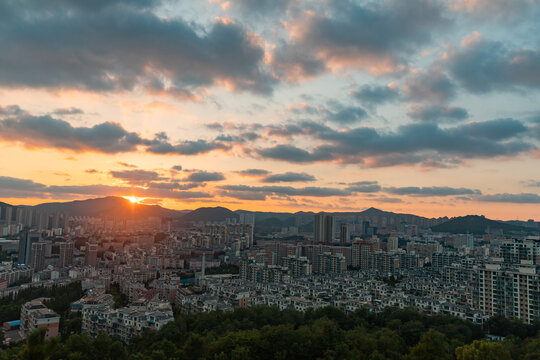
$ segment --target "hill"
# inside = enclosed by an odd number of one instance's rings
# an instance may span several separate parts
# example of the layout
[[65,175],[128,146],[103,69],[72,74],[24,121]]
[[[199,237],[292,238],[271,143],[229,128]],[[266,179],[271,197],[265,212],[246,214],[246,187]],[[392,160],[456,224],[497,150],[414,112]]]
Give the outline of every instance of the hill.
[[45,203],[34,206],[33,208],[39,211],[60,212],[67,212],[73,216],[83,216],[113,218],[132,218],[155,217],[179,217],[183,212],[164,208],[158,205],[149,205],[133,203],[128,200],[121,197],[115,197],[111,196],[102,198],[90,199],[78,201]]
[[535,231],[521,226],[518,226],[488,219],[483,216],[473,215],[468,215],[466,216],[453,218],[441,224],[431,227],[432,231],[436,232],[461,233],[461,234],[468,233],[477,234],[479,235],[487,233],[496,233],[496,232],[513,233],[528,232]]
[[238,219],[238,214],[226,208],[222,207],[202,207],[181,216],[180,220],[184,222],[217,222],[224,221],[228,218],[234,219]]

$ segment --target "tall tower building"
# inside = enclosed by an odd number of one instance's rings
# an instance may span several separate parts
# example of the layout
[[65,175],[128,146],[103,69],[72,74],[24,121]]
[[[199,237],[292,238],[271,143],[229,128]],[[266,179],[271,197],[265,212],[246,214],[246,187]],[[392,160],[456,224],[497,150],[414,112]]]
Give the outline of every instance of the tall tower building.
[[4,208],[4,211],[5,225],[9,226],[10,225],[11,225],[12,220],[13,208],[8,206]]
[[33,243],[38,243],[41,239],[41,234],[34,232],[30,232],[26,229],[22,231],[19,237],[19,243],[18,262],[22,264],[30,264],[31,260],[32,246]]
[[335,230],[335,222],[334,216],[335,215],[321,212],[315,215],[314,222],[314,239],[316,243],[332,243],[334,238]]
[[45,261],[45,256],[46,246],[47,244],[43,242],[36,242],[31,244],[31,261],[30,263],[32,267],[33,267],[35,271],[40,271],[44,269]]
[[74,245],[72,241],[66,241],[68,242],[63,242],[59,244],[59,266],[62,267],[72,265],[73,261],[73,259]]
[[87,266],[91,266],[96,267],[97,265],[97,259],[98,245],[94,243],[86,243],[85,263]]
[[397,250],[399,246],[398,243],[398,237],[393,235],[388,238],[387,248],[389,252],[390,251]]
[[350,239],[350,237],[349,224],[345,223],[341,223],[340,230],[340,243],[343,244],[348,243]]

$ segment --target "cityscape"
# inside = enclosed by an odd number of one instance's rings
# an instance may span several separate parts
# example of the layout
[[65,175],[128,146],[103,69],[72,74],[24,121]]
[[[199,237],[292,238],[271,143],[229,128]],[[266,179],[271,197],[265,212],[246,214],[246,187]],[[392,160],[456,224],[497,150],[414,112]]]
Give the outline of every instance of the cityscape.
[[538,0],[0,0],[0,360],[424,360],[540,360],[540,7]]

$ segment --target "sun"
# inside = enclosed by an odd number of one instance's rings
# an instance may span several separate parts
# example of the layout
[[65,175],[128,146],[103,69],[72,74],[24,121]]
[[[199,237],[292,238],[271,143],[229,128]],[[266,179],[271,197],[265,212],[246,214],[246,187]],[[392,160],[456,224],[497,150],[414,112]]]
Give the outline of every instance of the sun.
[[146,198],[137,197],[133,196],[123,196],[124,199],[128,200],[132,203],[134,204],[138,204]]

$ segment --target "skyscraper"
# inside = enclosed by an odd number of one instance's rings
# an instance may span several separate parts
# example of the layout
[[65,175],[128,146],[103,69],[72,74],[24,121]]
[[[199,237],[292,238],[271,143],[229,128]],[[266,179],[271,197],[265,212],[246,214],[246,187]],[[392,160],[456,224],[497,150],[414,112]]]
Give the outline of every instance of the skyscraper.
[[36,232],[31,232],[26,229],[22,231],[19,237],[19,245],[18,262],[22,264],[30,264],[31,260],[32,246],[33,243],[38,243],[41,239],[41,234]]
[[334,238],[335,230],[335,222],[334,216],[335,215],[321,212],[315,215],[314,220],[314,239],[316,243],[332,243]]
[[5,225],[9,226],[11,224],[12,220],[13,208],[8,206],[4,208],[4,211]]
[[341,223],[340,230],[340,243],[343,244],[348,243],[350,239],[350,235],[349,226],[347,223]]
[[35,271],[40,271],[44,269],[45,265],[45,249],[47,244],[43,242],[36,242],[31,244],[31,261],[30,263],[32,267],[33,267]]
[[66,241],[68,242],[63,242],[59,244],[59,266],[62,267],[72,265],[73,261],[73,259],[74,245],[72,241]]
[[98,245],[94,243],[86,243],[85,264],[88,266],[92,266],[96,267],[97,263],[97,259]]

